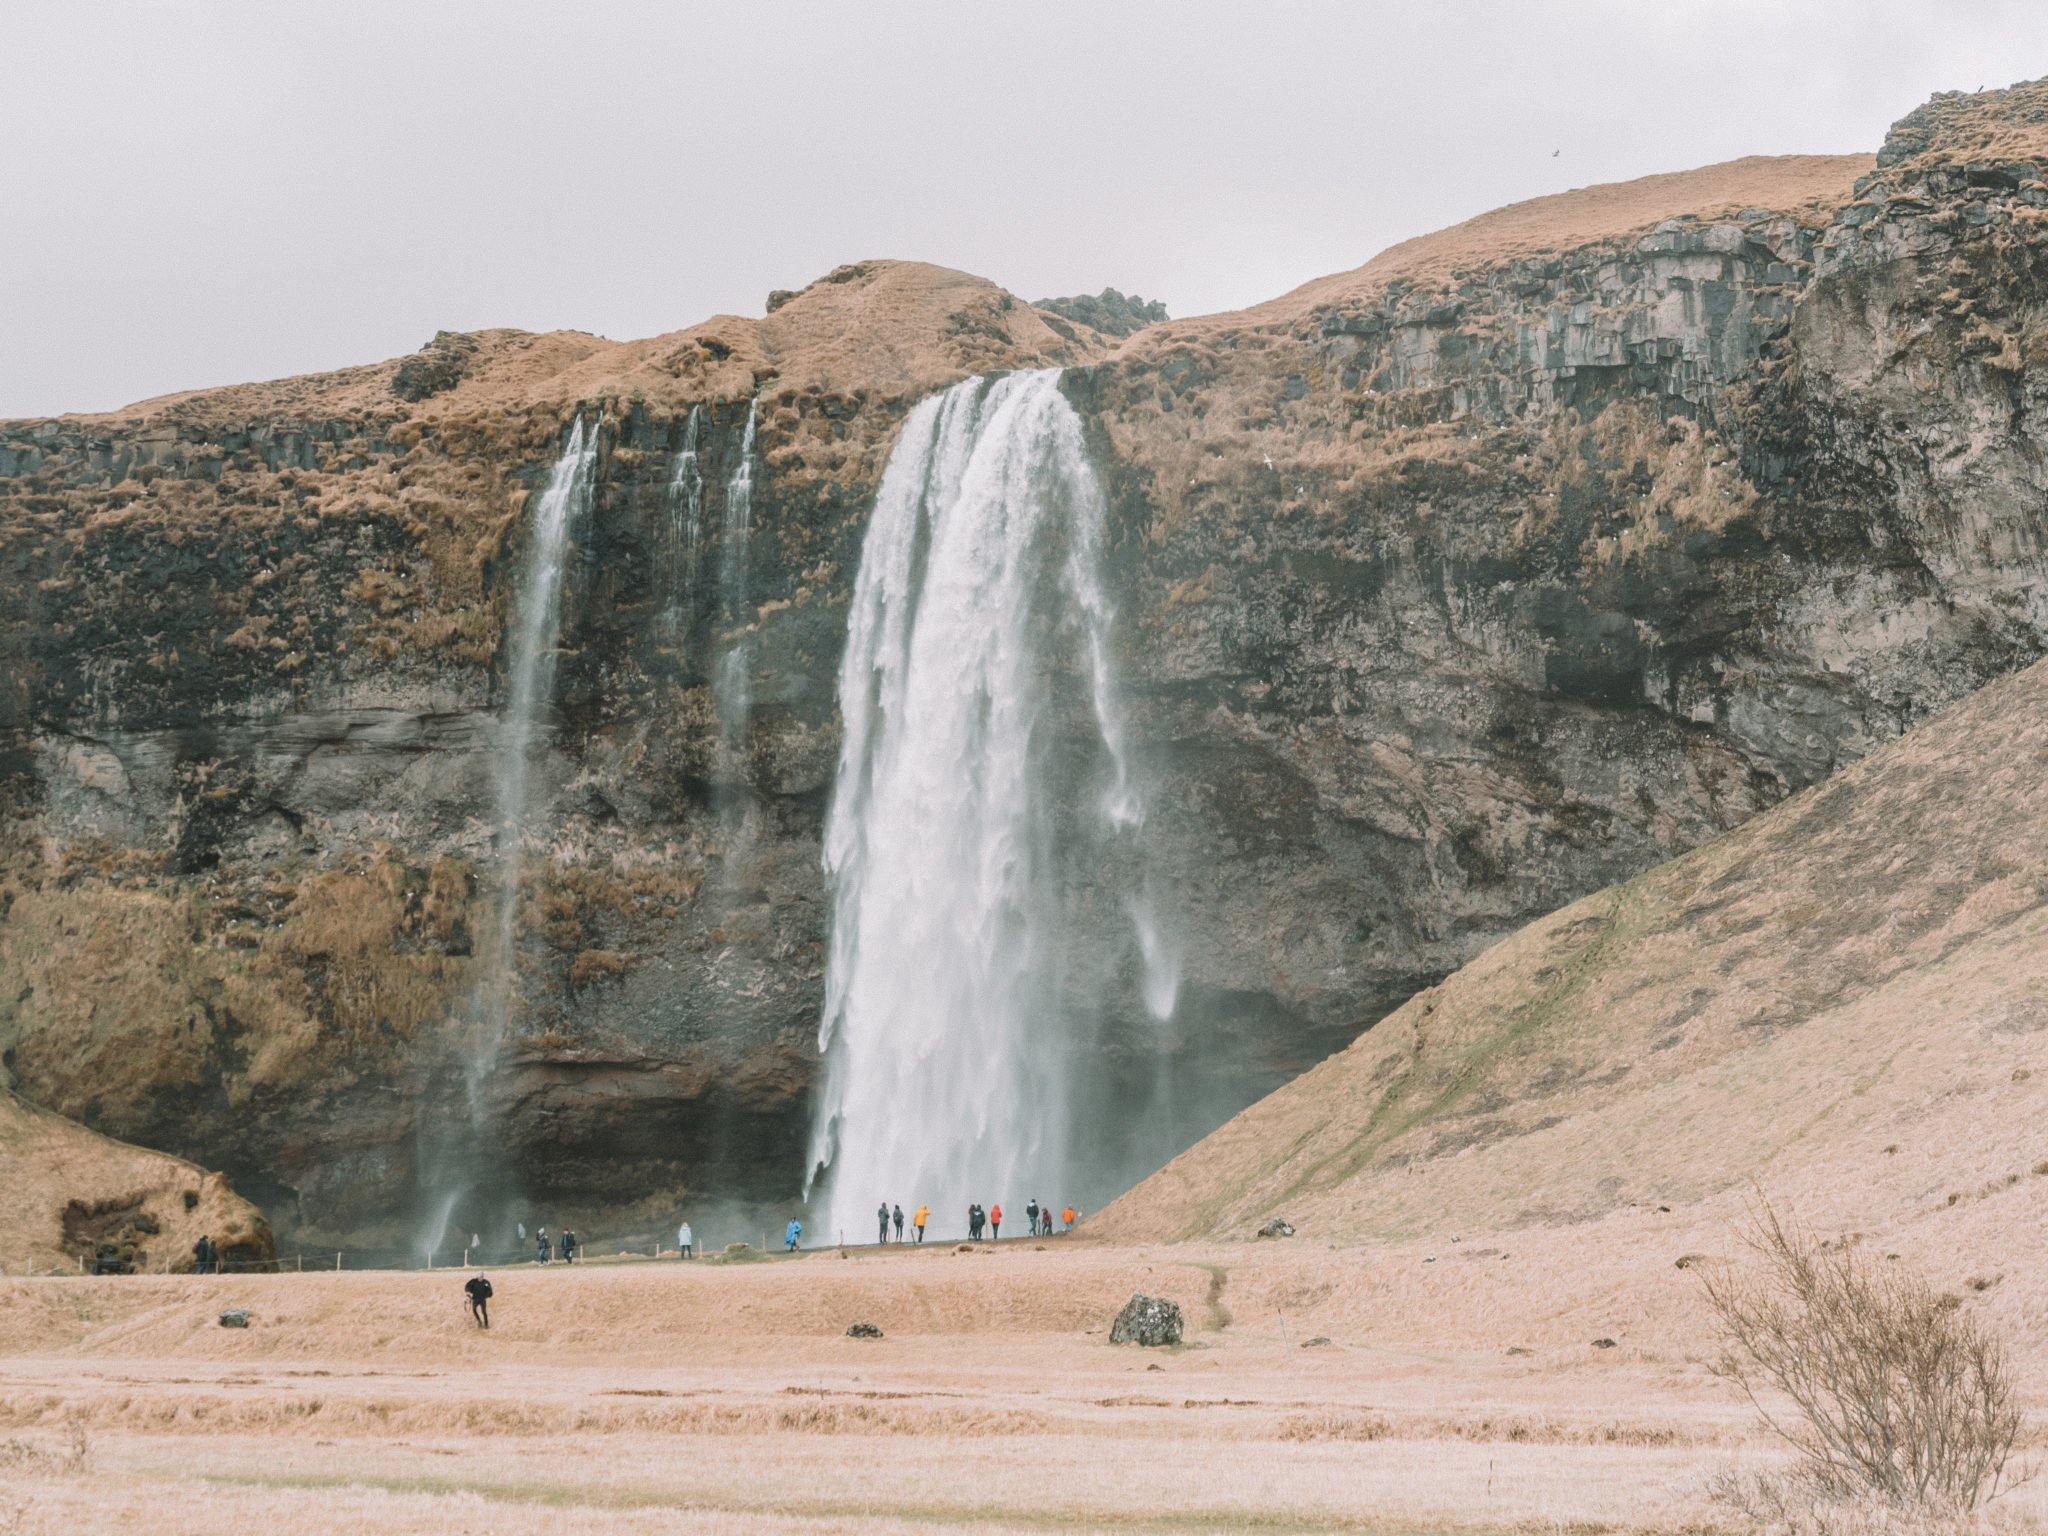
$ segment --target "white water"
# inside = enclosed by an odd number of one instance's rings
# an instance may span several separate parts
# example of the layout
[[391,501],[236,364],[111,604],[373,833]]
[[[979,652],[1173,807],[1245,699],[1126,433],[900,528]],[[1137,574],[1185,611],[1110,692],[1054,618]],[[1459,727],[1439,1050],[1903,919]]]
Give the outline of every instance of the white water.
[[444,1195],[440,1204],[428,1221],[421,1243],[421,1252],[430,1265],[435,1262],[440,1245],[445,1239],[455,1206],[465,1190],[459,1188]]
[[[1049,371],[967,381],[913,408],[886,468],[857,577],[838,689],[845,732],[823,850],[834,910],[821,1041],[827,1064],[810,1158],[827,1191],[819,1230],[865,1232],[877,1201],[932,1206],[939,1231],[959,1229],[970,1201],[1005,1204],[1015,1222],[1028,1198],[1065,1200],[1074,1128],[1067,1123],[1073,1073],[1087,1068],[1055,997],[1058,931],[1052,884],[1053,813],[1040,731],[1051,671],[1066,658],[1083,672],[1107,784],[1093,806],[1095,835],[1108,839],[1140,825],[1145,809],[1129,768],[1108,651],[1113,612],[1099,576],[1105,504],[1085,457],[1080,424]],[[1175,980],[1154,978],[1150,961],[1167,953],[1135,898],[1147,962],[1146,998],[1170,1013]]]
[[672,639],[688,625],[698,577],[702,529],[703,480],[697,454],[701,407],[692,407],[666,495],[672,527],[670,593],[663,619]]
[[1149,893],[1131,900],[1128,909],[1140,950],[1141,960],[1141,994],[1148,1013],[1155,1022],[1164,1023],[1171,1018],[1177,1005],[1181,968],[1180,953],[1161,931]]
[[484,1028],[467,1064],[471,1119],[481,1115],[481,1085],[495,1065],[509,1028],[516,973],[514,961],[520,865],[535,750],[545,742],[545,717],[553,696],[559,635],[564,559],[571,530],[589,508],[598,432],[586,429],[580,416],[536,506],[514,595],[507,646],[508,692],[496,777],[498,828],[499,897],[489,975],[485,985]]
[[749,566],[756,413],[750,402],[737,466],[728,481],[721,539],[720,580],[720,620],[731,629],[731,639],[712,683],[719,724],[717,770],[722,783],[733,784],[742,779],[748,720],[752,706],[753,652],[753,614],[749,605]]

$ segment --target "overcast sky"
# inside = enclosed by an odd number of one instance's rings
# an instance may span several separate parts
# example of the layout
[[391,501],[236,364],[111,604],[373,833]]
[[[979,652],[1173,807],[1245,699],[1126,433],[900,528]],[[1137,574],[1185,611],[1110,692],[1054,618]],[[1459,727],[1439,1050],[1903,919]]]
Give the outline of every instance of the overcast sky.
[[766,295],[865,256],[914,258],[972,270],[1030,299],[1114,287],[1165,301],[1175,316],[1243,306],[1364,261],[1387,244],[1529,196],[1752,154],[1874,150],[1889,123],[1938,89],[1975,89],[2048,73],[2048,4],[1977,0],[1419,0],[1415,3],[887,3],[553,4],[482,3],[183,4],[10,7],[0,121],[8,168],[0,189],[0,417],[105,409],[159,393],[374,361],[415,349],[438,328],[576,328],[622,339],[673,330],[719,312],[759,315]]

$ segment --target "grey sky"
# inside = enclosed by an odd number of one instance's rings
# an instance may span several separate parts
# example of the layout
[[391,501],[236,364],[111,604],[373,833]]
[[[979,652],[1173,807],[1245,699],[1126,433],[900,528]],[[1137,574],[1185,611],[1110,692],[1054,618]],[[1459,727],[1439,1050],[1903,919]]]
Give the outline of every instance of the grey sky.
[[415,349],[438,328],[579,328],[622,339],[674,329],[721,311],[758,315],[769,288],[800,286],[841,262],[877,255],[922,259],[978,272],[1029,298],[1119,286],[1189,314],[1255,303],[1410,236],[1523,197],[1751,154],[1874,150],[1887,124],[1938,89],[1972,89],[2048,73],[2048,4],[1868,0],[1435,0],[1431,3],[915,4],[388,4],[338,3],[11,7],[0,115],[9,171],[0,193],[0,416],[109,408],[157,393],[373,361]]

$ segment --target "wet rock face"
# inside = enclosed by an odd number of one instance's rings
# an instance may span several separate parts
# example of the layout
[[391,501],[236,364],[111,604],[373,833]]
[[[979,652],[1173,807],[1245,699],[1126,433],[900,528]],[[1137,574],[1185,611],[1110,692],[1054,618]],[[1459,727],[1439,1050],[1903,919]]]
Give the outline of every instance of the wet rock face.
[[[497,906],[493,767],[503,743],[502,619],[530,507],[581,402],[603,422],[593,507],[572,536],[550,750],[536,769],[542,845],[519,890],[520,1027],[478,1093],[500,1140],[468,1154],[580,1231],[684,1198],[789,1199],[801,1184],[828,916],[818,846],[838,741],[836,670],[866,514],[908,395],[867,391],[843,361],[814,377],[711,334],[650,352],[665,383],[541,404],[480,398],[477,381],[591,338],[446,337],[368,379],[349,410],[196,396],[150,415],[0,425],[0,1068],[24,1094],[102,1129],[223,1168],[286,1229],[346,1235],[413,1212],[424,1174],[472,1117],[464,1070],[481,940]],[[1181,977],[1170,1021],[1147,1016],[1129,921],[1086,868],[1067,872],[1066,997],[1100,1021],[1101,1056],[1076,1113],[1104,1130],[1106,1180],[1144,1172],[1523,923],[1728,828],[2042,650],[2043,185],[2019,152],[1975,160],[1924,147],[1893,155],[1840,206],[1736,210],[1527,256],[1442,264],[1245,316],[1148,324],[1113,357],[1067,374],[1110,498],[1122,685],[1150,801],[1142,851]],[[1037,312],[985,288],[946,288],[937,325],[959,371],[1048,360],[1014,342]],[[722,517],[752,387],[761,451],[743,609],[721,595]],[[746,750],[720,753],[716,665],[743,630],[756,656]],[[1091,731],[1069,689],[1049,717],[1048,757],[1085,779]],[[882,280],[864,263],[784,300],[763,324],[799,329],[807,306]],[[694,405],[704,494],[693,524],[671,481]]]
[[[776,505],[757,495],[751,594],[776,620],[759,645],[749,752],[722,764],[709,667],[722,650],[717,531],[746,413],[745,400],[702,411],[703,547],[691,562],[667,483],[687,418],[626,411],[607,430],[600,488],[571,552],[552,749],[538,762],[545,837],[520,894],[521,1029],[479,1091],[494,1144],[475,1146],[464,1063],[498,879],[495,776],[505,745],[497,648],[521,530],[512,509],[546,480],[561,434],[555,421],[427,428],[392,416],[221,429],[188,423],[95,442],[75,425],[17,434],[5,557],[18,581],[1,640],[10,656],[0,921],[0,1066],[36,1101],[152,1146],[200,1149],[295,1232],[396,1237],[437,1161],[521,1192],[537,1210],[598,1212],[711,1193],[737,1202],[787,1198],[801,1180],[823,955],[818,833],[836,745],[832,688],[840,621],[819,571],[852,577],[865,481],[814,486],[785,474]],[[833,397],[781,409],[842,421],[849,405]],[[770,425],[760,444],[771,455],[793,434]]]

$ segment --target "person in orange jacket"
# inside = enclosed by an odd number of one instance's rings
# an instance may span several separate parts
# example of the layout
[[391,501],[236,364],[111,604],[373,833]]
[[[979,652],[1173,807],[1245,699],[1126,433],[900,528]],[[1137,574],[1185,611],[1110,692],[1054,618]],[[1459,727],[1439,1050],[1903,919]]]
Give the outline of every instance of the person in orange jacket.
[[915,1230],[915,1242],[921,1244],[923,1239],[929,1215],[929,1210],[928,1206],[921,1204],[912,1217]]
[[1064,1208],[1062,1213],[1063,1231],[1070,1230],[1075,1223],[1076,1215],[1074,1208],[1070,1205]]
[[1002,1209],[998,1202],[990,1206],[989,1215],[992,1241],[999,1240]]

